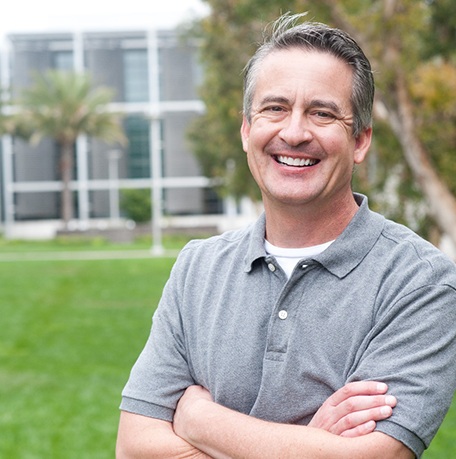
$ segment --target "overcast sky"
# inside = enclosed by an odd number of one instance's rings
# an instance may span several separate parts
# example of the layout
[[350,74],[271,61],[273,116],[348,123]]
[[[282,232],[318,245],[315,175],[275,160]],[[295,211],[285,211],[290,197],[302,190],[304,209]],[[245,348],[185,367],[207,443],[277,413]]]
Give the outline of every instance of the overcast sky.
[[181,22],[203,15],[207,12],[207,5],[200,0],[128,0],[120,2],[104,0],[75,0],[71,1],[53,0],[5,0],[9,3],[4,5],[0,14],[0,36],[14,32],[31,32],[89,30],[110,30],[140,28],[170,28]]

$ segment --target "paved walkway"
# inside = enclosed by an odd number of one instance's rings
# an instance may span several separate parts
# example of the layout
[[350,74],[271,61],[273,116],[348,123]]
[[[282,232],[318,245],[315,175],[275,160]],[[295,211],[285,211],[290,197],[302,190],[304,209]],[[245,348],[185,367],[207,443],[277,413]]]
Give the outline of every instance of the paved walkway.
[[179,252],[178,250],[173,250],[155,251],[153,248],[149,250],[130,250],[108,251],[71,251],[61,252],[57,251],[47,252],[22,252],[0,253],[0,262],[38,261],[60,261],[83,260],[104,260],[127,259],[142,259],[162,257],[175,258]]

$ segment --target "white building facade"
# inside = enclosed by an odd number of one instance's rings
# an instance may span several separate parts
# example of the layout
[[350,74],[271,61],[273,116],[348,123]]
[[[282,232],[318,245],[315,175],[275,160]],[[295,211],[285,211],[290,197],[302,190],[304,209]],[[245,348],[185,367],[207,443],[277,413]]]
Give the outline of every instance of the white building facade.
[[[88,72],[95,84],[112,88],[115,94],[114,101],[108,109],[124,113],[124,127],[129,141],[126,147],[114,147],[96,140],[81,137],[75,146],[75,166],[73,183],[75,216],[72,226],[79,229],[90,227],[93,221],[102,219],[113,221],[122,217],[119,207],[119,193],[121,189],[144,188],[151,192],[156,220],[161,221],[164,216],[218,215],[223,213],[223,204],[218,198],[209,179],[202,176],[199,165],[191,151],[187,136],[188,124],[204,111],[204,105],[198,97],[198,88],[202,81],[202,72],[197,58],[197,43],[183,39],[173,31],[153,30],[154,31],[16,34],[9,36],[1,56],[1,85],[9,90],[13,101],[33,82],[33,74],[52,68]],[[19,222],[59,220],[61,183],[56,146],[52,140],[44,139],[39,145],[33,146],[12,136],[3,136],[1,144],[0,213],[2,225],[6,236]]]

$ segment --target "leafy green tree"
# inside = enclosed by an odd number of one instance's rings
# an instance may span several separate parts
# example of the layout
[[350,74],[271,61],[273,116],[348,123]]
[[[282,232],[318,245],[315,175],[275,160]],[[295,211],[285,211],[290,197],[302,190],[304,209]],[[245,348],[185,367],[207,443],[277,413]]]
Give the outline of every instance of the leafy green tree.
[[[401,156],[409,169],[415,185],[424,198],[426,205],[426,215],[434,221],[441,233],[448,234],[456,248],[456,200],[454,190],[454,175],[447,175],[455,163],[454,154],[448,154],[448,143],[452,134],[448,132],[448,123],[454,125],[454,109],[446,110],[435,102],[449,98],[449,105],[454,107],[456,96],[454,81],[454,64],[440,50],[448,48],[446,43],[434,48],[436,54],[430,56],[427,41],[431,34],[432,18],[439,7],[452,5],[438,2],[407,0],[387,0],[379,1],[351,0],[351,4],[356,6],[350,11],[332,0],[322,0],[330,10],[332,23],[348,30],[354,35],[372,59],[377,78],[376,116],[386,124],[399,142]],[[426,84],[432,80],[432,84],[423,89]],[[452,79],[444,81],[445,76]]]
[[[307,11],[309,19],[327,23],[346,30],[356,38],[372,61],[377,83],[375,140],[369,160],[356,172],[357,187],[369,195],[375,208],[396,201],[389,214],[408,224],[417,219],[414,226],[425,236],[429,236],[429,222],[433,220],[442,233],[448,234],[456,245],[455,133],[456,69],[456,3],[452,0],[303,0],[291,1],[229,0],[206,0],[212,12],[200,21],[195,29],[203,42],[201,57],[206,69],[206,79],[200,92],[207,108],[206,114],[197,121],[190,134],[205,172],[211,176],[226,177],[227,161],[235,165],[224,191],[240,196],[245,195],[255,197],[256,188],[249,175],[240,142],[239,129],[241,121],[242,100],[241,73],[248,59],[262,38],[263,27],[284,12],[298,13]],[[414,216],[410,217],[410,208],[416,209]],[[395,186],[391,187],[393,176],[397,178]]]
[[424,40],[428,55],[431,58],[437,55],[441,56],[445,59],[451,60],[454,62],[456,54],[456,5],[454,0],[427,0],[427,4],[430,12],[429,26],[426,30]]
[[44,137],[54,138],[59,148],[60,165],[62,185],[62,219],[66,229],[73,216],[73,205],[70,184],[72,179],[74,146],[78,136],[84,134],[111,143],[117,142],[122,143],[126,142],[120,122],[119,115],[108,112],[105,107],[112,99],[113,94],[109,89],[102,87],[93,88],[90,77],[86,74],[50,70],[44,73],[36,75],[32,86],[24,91],[19,101],[19,112],[16,118],[16,135],[26,138],[32,143],[37,143]]

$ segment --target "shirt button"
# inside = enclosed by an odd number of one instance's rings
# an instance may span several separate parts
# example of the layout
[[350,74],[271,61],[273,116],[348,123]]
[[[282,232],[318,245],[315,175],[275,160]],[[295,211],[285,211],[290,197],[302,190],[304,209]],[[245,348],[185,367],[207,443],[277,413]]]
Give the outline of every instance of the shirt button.
[[273,263],[269,263],[268,266],[269,270],[272,272],[274,272],[276,269],[275,265]]
[[282,310],[280,311],[279,311],[278,315],[280,319],[284,320],[286,319],[288,315],[287,311],[283,310]]

